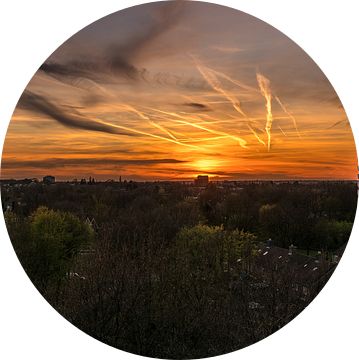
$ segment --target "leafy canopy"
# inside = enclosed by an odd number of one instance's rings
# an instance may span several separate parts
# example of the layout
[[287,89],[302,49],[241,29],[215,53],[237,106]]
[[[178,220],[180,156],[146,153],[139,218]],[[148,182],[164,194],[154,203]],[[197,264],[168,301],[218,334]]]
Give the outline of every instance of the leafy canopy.
[[187,254],[187,258],[192,265],[205,271],[227,271],[236,267],[241,263],[244,264],[255,256],[255,236],[249,233],[246,233],[237,229],[233,231],[227,231],[221,226],[212,227],[206,225],[200,224],[191,228],[183,228],[179,233],[177,237],[177,246],[179,250]]
[[27,244],[21,244],[28,248],[27,255],[24,266],[31,280],[38,284],[46,284],[60,281],[70,269],[72,262],[76,257],[80,250],[89,244],[92,238],[92,232],[88,224],[81,222],[78,217],[68,212],[50,210],[46,207],[42,206],[37,209],[29,218],[30,222],[30,237],[27,241]]

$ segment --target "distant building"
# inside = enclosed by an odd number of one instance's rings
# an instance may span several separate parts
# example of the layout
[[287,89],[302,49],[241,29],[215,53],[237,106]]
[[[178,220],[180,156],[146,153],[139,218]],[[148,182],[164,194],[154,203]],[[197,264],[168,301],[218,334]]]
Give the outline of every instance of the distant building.
[[207,175],[198,175],[196,180],[195,178],[194,181],[194,186],[203,187],[207,186],[209,181]]
[[55,183],[55,177],[53,176],[48,175],[44,177],[43,178],[43,183],[45,183],[50,184]]

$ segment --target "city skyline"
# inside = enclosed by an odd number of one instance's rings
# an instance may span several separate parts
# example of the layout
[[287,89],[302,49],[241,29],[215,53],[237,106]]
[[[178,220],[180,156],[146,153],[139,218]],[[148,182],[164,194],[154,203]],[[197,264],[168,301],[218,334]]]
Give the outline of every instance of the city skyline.
[[105,17],[81,30],[57,49],[39,68],[22,95],[9,125],[3,152],[1,178],[41,177],[50,174],[61,180],[93,177],[102,181],[121,176],[136,181],[189,180],[200,174],[207,175],[214,180],[283,180],[316,179],[321,180],[354,180],[357,176],[357,161],[354,141],[348,118],[336,93],[322,71],[301,48],[273,27],[247,14],[228,8],[206,3],[162,2],[133,7]]

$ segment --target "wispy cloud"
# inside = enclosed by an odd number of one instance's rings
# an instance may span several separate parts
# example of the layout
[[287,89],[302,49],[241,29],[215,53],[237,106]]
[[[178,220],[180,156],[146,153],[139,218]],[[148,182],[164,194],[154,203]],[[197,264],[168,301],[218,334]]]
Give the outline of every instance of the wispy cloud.
[[235,53],[233,52],[243,51],[243,49],[237,47],[233,47],[227,46],[229,47],[214,45],[212,46],[211,47],[211,48],[217,50],[229,53]]

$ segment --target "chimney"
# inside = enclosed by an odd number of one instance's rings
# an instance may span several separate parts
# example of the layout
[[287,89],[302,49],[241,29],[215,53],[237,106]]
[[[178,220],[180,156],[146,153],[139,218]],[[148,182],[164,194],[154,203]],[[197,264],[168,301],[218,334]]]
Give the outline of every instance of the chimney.
[[297,247],[292,244],[289,248],[289,255],[292,255],[297,253]]
[[317,263],[322,262],[323,262],[324,258],[324,254],[321,253],[321,251],[318,251],[317,255],[316,253],[316,261]]
[[267,242],[267,247],[269,247],[269,248],[273,246],[274,246],[274,241],[270,239],[268,239]]

